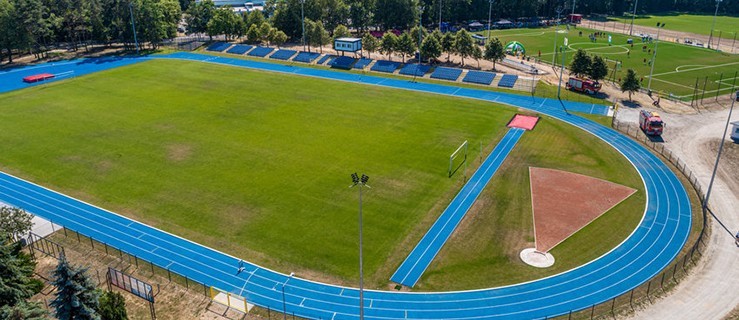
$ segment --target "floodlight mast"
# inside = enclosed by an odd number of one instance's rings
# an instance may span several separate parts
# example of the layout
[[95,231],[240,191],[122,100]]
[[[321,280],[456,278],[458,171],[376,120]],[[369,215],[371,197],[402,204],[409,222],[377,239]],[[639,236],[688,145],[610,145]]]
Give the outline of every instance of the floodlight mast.
[[559,26],[560,14],[562,13],[563,9],[560,5],[555,9],[557,13],[557,20],[555,21],[555,25],[554,44],[553,53],[552,66],[555,67],[556,60],[557,42],[558,24]]
[[713,37],[713,33],[716,21],[716,18],[719,7],[719,5],[722,0],[716,0],[716,6],[713,20],[711,30],[709,37],[708,46],[709,49],[711,49],[711,42]]
[[132,2],[133,1],[129,2],[129,9],[132,26],[132,28],[134,39],[137,56],[139,53],[139,47],[137,39],[136,29],[132,6]]
[[413,82],[415,82],[418,71],[419,68],[422,61],[421,48],[422,42],[421,44],[422,32],[422,15],[424,8],[423,6],[418,6],[417,8],[419,12],[419,16],[418,35],[418,60],[416,65],[416,69],[414,73]]
[[359,271],[360,275],[359,290],[359,309],[360,313],[359,316],[360,320],[363,320],[364,315],[363,304],[364,306],[363,297],[363,230],[362,207],[362,187],[364,186],[369,188],[370,186],[366,184],[370,178],[366,175],[362,173],[361,179],[357,173],[353,173],[351,176],[353,184],[350,187],[358,186],[359,192],[359,261]]
[[495,0],[489,0],[489,11],[488,20],[488,24],[487,29],[488,27],[487,38],[488,43],[490,41],[491,31],[491,21],[492,5],[494,4]]
[[666,23],[662,23],[658,22],[657,27],[658,31],[653,54],[653,57],[651,61],[651,66],[649,79],[648,86],[648,92],[651,97],[651,85],[654,68],[656,58],[657,54],[657,49],[659,41],[659,37],[661,29],[664,28],[665,24]]
[[629,35],[631,36],[632,34],[634,21],[637,9],[638,4],[638,0],[636,0],[635,4],[634,5],[631,22]]

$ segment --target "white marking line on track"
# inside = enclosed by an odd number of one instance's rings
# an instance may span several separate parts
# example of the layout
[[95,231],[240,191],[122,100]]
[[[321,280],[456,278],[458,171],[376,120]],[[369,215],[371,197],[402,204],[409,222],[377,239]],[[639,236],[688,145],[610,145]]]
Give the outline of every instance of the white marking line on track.
[[456,95],[456,94],[460,89],[461,91],[461,88],[457,88],[454,92],[451,93],[451,95]]
[[539,107],[540,109],[547,100],[547,98],[543,98],[545,99],[540,103]]

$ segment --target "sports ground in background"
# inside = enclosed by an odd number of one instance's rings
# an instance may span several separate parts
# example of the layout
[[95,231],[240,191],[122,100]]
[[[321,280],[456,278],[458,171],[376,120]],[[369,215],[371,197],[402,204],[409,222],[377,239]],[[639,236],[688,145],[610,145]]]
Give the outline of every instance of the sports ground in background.
[[[721,94],[729,93],[733,84],[739,81],[735,75],[739,68],[739,60],[737,56],[697,47],[689,46],[679,43],[661,41],[659,45],[652,84],[652,90],[667,95],[671,94],[681,100],[689,100],[693,97],[697,79],[699,83],[698,97],[714,97],[717,91]],[[655,43],[643,43],[638,35],[630,36],[613,32],[597,38],[596,42],[592,42],[587,36],[597,31],[592,29],[559,26],[557,36],[557,47],[564,45],[564,36],[569,39],[564,63],[568,67],[577,49],[582,49],[593,55],[599,55],[609,62],[609,79],[617,81],[625,75],[627,69],[634,69],[639,77],[643,78],[642,87],[647,88],[649,80],[650,64]],[[491,37],[498,37],[504,45],[510,41],[520,41],[525,47],[528,55],[549,63],[555,58],[556,65],[561,64],[561,57],[554,55],[554,45],[555,27],[545,28],[497,30],[491,31]],[[613,73],[616,61],[621,61],[621,67]],[[608,45],[608,34],[612,35],[612,44]],[[633,47],[626,42],[630,38],[634,40]],[[488,32],[478,32],[486,36]],[[705,82],[705,94],[702,92]],[[646,50],[641,49],[646,44]]]
[[[705,35],[710,35],[714,17],[713,15],[702,15],[673,12],[671,13],[663,13],[643,15],[639,15],[633,20],[636,26],[643,26],[652,27],[656,26],[657,22],[665,23],[665,29]],[[725,16],[716,16],[714,37],[718,37],[721,30],[721,42],[728,41],[732,41],[734,37],[734,32],[739,32],[739,17]],[[632,20],[631,15],[619,17],[610,17],[608,19],[630,24]]]
[[[489,152],[502,135],[514,109],[483,102],[309,78],[288,76],[192,62],[151,61],[0,96],[0,120],[7,125],[0,135],[9,145],[18,145],[0,155],[2,169],[193,240],[283,272],[293,271],[305,277],[343,284],[356,276],[356,192],[348,189],[350,172],[359,171],[372,176],[365,200],[365,262],[369,286],[381,287],[462,184],[463,172],[447,178],[448,156],[463,140],[470,140],[470,171],[475,168],[480,142],[485,152]],[[515,259],[520,248],[533,241],[529,192],[526,173],[528,165],[556,168],[595,176],[643,190],[636,172],[622,156],[596,138],[566,124],[543,118],[535,133],[526,136],[502,166],[497,186],[487,189],[421,280],[421,289],[469,289],[529,280],[568,269],[605,253],[632,231],[643,211],[644,195],[639,193],[595,222],[589,229],[555,248],[560,264],[546,271],[532,270]],[[619,231],[601,235],[609,225],[624,226]]]

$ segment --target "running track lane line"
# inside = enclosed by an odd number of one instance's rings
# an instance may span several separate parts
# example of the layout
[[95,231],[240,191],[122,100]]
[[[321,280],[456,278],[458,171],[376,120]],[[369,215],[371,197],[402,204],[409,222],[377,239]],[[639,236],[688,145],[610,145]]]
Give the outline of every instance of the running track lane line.
[[477,198],[518,142],[525,131],[519,128],[510,128],[487,158],[451,202],[392,276],[390,280],[412,288],[417,282],[474,203]]
[[[686,241],[691,225],[691,208],[685,189],[672,171],[644,147],[612,129],[553,107],[536,105],[518,97],[503,103],[542,113],[574,126],[601,139],[626,157],[640,175],[646,189],[647,203],[642,220],[632,234],[615,248],[585,265],[545,278],[509,286],[465,291],[414,293],[365,290],[365,314],[367,319],[526,319],[552,317],[587,308],[629,291],[657,274],[674,259]],[[0,200],[9,199],[6,203],[18,206],[60,225],[74,229],[159,266],[173,263],[171,270],[194,280],[238,294],[247,276],[234,276],[239,259],[149,226],[6,174],[0,174]],[[293,277],[285,288],[287,311],[299,316],[316,319],[358,319],[358,289],[321,283]],[[280,291],[272,288],[287,281],[287,275],[246,262],[245,266],[249,271],[259,268],[246,286],[245,297],[256,305],[278,310],[283,307]],[[486,100],[494,97],[481,97],[465,88],[458,91],[457,96]],[[142,235],[140,240],[133,235]]]

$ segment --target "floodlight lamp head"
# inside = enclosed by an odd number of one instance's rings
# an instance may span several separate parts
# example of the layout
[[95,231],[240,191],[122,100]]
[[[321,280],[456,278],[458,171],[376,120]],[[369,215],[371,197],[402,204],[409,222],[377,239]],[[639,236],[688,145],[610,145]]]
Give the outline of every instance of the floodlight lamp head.
[[368,182],[369,178],[367,175],[363,174],[361,178],[361,182],[362,184],[366,184]]
[[360,182],[359,177],[357,173],[354,173],[352,174],[351,175],[352,180],[355,185]]

